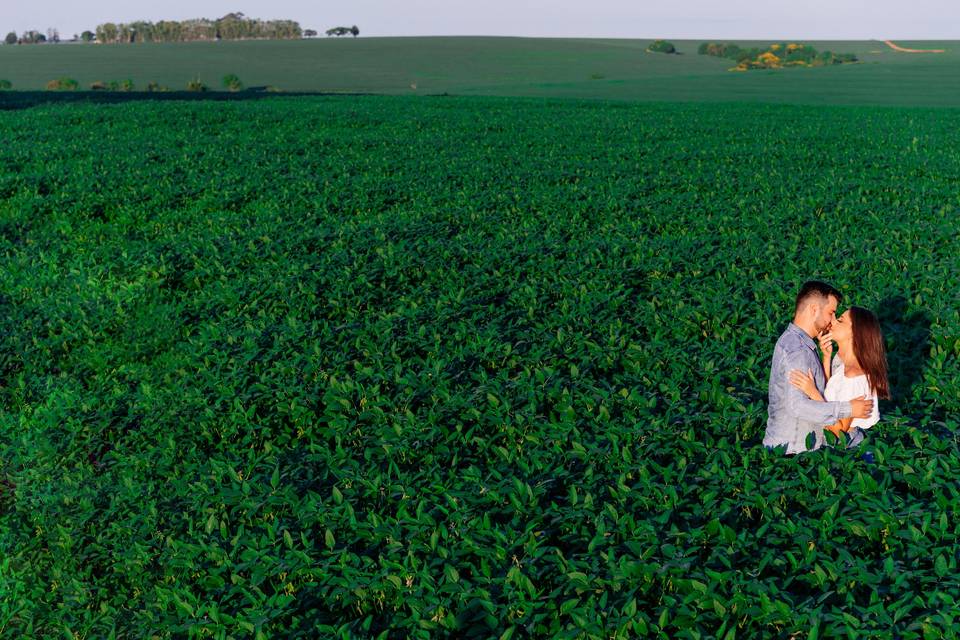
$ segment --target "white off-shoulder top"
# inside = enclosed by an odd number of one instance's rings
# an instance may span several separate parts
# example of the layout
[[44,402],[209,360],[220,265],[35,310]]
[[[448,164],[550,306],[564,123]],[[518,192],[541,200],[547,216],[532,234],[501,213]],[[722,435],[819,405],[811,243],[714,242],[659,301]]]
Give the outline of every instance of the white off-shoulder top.
[[870,389],[867,376],[863,374],[852,377],[844,376],[844,366],[842,360],[838,357],[834,357],[831,368],[831,375],[825,387],[824,398],[828,401],[848,401],[863,395],[873,399],[873,409],[871,415],[867,418],[854,418],[850,426],[868,429],[879,421],[878,397],[875,390]]

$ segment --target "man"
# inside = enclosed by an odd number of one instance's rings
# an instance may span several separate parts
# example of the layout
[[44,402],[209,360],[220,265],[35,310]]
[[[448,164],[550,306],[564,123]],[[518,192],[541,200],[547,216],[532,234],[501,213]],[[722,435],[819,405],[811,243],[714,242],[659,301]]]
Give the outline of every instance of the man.
[[813,338],[831,327],[836,318],[835,313],[842,296],[838,290],[826,283],[818,281],[805,282],[796,298],[794,319],[776,342],[770,373],[768,420],[763,444],[768,447],[787,445],[786,454],[794,454],[807,450],[807,436],[812,433],[815,437],[814,450],[823,445],[823,428],[847,417],[863,418],[871,414],[873,401],[862,396],[848,402],[820,402],[811,400],[801,391],[789,383],[790,370],[812,371],[817,388],[822,394],[825,386],[825,378]]

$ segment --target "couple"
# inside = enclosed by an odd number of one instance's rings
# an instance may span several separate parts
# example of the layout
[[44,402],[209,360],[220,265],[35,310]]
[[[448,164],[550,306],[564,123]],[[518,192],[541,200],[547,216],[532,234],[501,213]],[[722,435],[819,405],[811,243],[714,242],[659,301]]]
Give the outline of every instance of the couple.
[[[844,431],[850,438],[848,446],[855,446],[864,439],[864,431],[879,420],[878,398],[889,398],[886,357],[878,320],[871,311],[853,305],[839,317],[834,314],[843,296],[834,287],[819,281],[805,282],[796,298],[794,319],[777,341],[770,371],[768,422],[762,444],[770,448],[785,445],[787,455],[807,451],[808,435],[814,434],[813,450],[823,446],[825,429],[839,436]],[[822,354],[822,362],[816,351],[818,343]],[[837,343],[837,354],[834,358],[833,341]]]

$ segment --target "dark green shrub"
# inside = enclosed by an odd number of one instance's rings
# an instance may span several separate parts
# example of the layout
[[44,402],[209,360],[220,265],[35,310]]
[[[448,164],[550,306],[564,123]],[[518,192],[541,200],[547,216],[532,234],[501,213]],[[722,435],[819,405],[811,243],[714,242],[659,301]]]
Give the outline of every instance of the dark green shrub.
[[12,89],[12,85],[11,81],[4,79],[0,79],[0,90],[8,90]]
[[647,49],[648,52],[672,54],[676,53],[676,48],[671,42],[659,39],[651,44]]
[[234,74],[227,74],[222,79],[222,86],[229,91],[234,92],[242,90],[244,86],[242,82],[238,76]]
[[77,80],[71,78],[64,77],[49,81],[46,85],[46,89],[49,91],[73,91],[79,89],[79,84]]
[[115,80],[107,82],[101,81],[96,81],[90,84],[90,89],[94,91],[108,91],[129,92],[134,90],[134,84],[132,80],[127,79],[119,81]]
[[722,43],[708,42],[701,44],[698,48],[698,53],[702,55],[707,55],[715,57],[725,57],[727,45]]

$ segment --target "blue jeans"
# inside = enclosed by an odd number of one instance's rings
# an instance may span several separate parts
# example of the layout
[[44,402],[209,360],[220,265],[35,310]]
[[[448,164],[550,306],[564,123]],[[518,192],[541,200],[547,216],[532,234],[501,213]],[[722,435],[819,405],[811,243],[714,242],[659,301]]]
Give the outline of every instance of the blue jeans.
[[850,441],[847,446],[847,448],[853,448],[858,446],[864,441],[865,437],[865,431],[858,427],[852,427],[848,432],[848,436],[850,437]]

